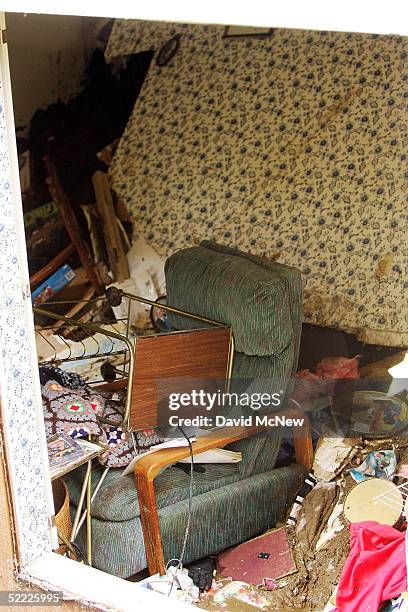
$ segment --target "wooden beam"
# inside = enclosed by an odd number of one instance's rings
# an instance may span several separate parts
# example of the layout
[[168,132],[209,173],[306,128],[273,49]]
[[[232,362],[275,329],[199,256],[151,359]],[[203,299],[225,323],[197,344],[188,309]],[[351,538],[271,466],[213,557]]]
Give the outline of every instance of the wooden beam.
[[121,282],[129,277],[129,269],[122,238],[120,234],[112,196],[107,175],[100,171],[96,171],[92,178],[98,210],[102,221],[107,253],[108,253],[110,268],[116,282]]
[[42,268],[35,273],[30,277],[30,286],[33,287],[39,284],[48,277],[63,264],[64,264],[69,256],[75,253],[75,247],[71,242],[68,246],[59,253],[48,263]]
[[44,161],[48,174],[47,183],[51,196],[57,205],[64,222],[66,229],[75,248],[78,253],[82,267],[84,268],[89,279],[94,288],[97,295],[102,294],[104,290],[96,271],[95,265],[90,256],[89,250],[81,235],[81,230],[76,217],[69,200],[61,185],[53,164],[48,157],[44,157]]

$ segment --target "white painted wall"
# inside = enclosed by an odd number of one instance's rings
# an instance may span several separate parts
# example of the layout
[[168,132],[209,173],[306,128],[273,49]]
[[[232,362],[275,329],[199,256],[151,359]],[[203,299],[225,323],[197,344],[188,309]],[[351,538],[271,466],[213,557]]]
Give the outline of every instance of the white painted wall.
[[87,19],[75,16],[61,16],[51,15],[7,13],[6,20],[15,120],[16,126],[28,126],[31,118],[35,111],[59,100],[65,101],[79,92],[81,81],[84,77],[86,58],[88,54],[87,43]]

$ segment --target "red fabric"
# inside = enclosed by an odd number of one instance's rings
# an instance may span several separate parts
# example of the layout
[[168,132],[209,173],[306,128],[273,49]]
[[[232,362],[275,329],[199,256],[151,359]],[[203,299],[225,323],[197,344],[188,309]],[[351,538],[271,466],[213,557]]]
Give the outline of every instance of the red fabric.
[[340,579],[336,600],[336,609],[340,612],[362,612],[366,611],[377,612],[381,602],[400,595],[403,591],[407,590],[407,574],[406,561],[405,532],[401,532],[392,527],[380,524],[374,521],[366,521],[350,525],[350,551]]
[[339,357],[328,357],[321,360],[316,367],[316,373],[312,373],[308,368],[297,372],[296,376],[298,379],[292,398],[297,401],[302,401],[312,398],[316,398],[320,396],[330,395],[334,395],[334,388],[333,383],[339,379],[352,379],[359,378],[358,362],[359,356],[353,358]]
[[353,358],[339,357],[327,357],[323,359],[317,364],[315,372],[317,376],[326,379],[343,379],[350,378],[352,379],[359,378],[359,368],[358,370],[359,362],[358,362],[360,355]]

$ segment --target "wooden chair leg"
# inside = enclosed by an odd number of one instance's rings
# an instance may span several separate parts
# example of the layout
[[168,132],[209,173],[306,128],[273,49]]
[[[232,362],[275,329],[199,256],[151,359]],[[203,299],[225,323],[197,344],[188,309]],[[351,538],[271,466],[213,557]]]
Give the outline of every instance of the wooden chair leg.
[[136,484],[138,494],[138,498],[140,510],[140,515],[144,539],[145,549],[148,568],[150,575],[158,573],[165,575],[165,565],[160,527],[159,525],[158,512],[154,487],[154,480],[146,479],[143,473],[143,478],[138,475],[136,464],[135,474]]
[[296,462],[304,466],[308,470],[312,469],[313,461],[313,451],[312,434],[310,421],[306,414],[300,411],[292,411],[296,414],[293,418],[303,419],[303,426],[293,426],[293,433],[295,450]]

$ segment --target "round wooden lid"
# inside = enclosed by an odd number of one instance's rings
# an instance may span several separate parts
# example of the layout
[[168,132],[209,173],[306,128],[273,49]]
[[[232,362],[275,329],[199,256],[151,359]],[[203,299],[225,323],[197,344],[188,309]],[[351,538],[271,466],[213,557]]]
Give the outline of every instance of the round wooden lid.
[[[403,507],[403,498],[401,493],[397,486],[390,481],[383,479],[373,478],[359,483],[350,491],[345,500],[344,509],[345,516],[349,522],[353,523],[372,520],[384,524],[392,526],[397,522],[401,515]],[[388,492],[388,495],[383,497],[381,501],[373,498]]]

